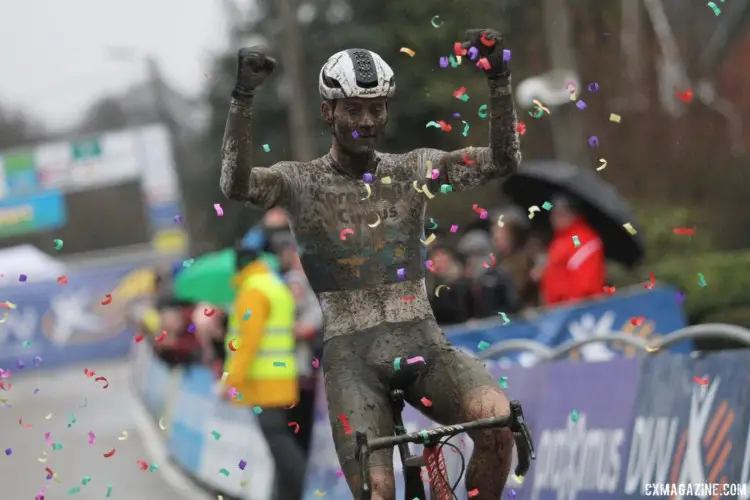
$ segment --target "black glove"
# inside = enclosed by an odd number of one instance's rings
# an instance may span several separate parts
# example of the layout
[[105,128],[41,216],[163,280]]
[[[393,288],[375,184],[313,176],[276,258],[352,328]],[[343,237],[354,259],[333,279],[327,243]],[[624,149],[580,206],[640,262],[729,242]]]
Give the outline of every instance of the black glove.
[[481,58],[485,58],[489,62],[490,68],[485,71],[489,77],[495,77],[502,76],[506,77],[510,74],[506,61],[503,60],[503,53],[504,49],[503,40],[503,36],[497,31],[490,29],[470,29],[465,32],[464,37],[466,41],[461,44],[462,48],[471,51],[471,47],[475,47],[478,52],[477,62]]
[[277,66],[277,62],[272,58],[266,55],[267,49],[263,46],[255,46],[248,48],[241,48],[238,52],[238,63],[236,84],[232,95],[236,97],[248,97],[253,95],[255,89],[259,86],[267,79]]

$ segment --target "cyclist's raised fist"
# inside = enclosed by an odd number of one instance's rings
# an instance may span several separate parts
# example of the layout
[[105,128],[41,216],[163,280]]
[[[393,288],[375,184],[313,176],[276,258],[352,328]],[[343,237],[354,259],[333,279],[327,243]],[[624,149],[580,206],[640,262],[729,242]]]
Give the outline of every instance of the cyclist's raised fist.
[[238,52],[238,61],[237,78],[235,88],[235,93],[242,95],[249,95],[268,78],[277,66],[276,60],[268,56],[266,47],[262,46],[254,46],[247,48],[241,48]]

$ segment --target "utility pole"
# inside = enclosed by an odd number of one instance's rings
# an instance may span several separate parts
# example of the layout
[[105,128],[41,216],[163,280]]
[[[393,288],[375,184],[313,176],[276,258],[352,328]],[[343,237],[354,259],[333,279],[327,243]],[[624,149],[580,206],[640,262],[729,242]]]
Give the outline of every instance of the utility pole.
[[308,112],[306,88],[303,82],[304,75],[299,32],[296,15],[296,0],[276,0],[279,9],[282,29],[281,46],[281,57],[283,66],[291,88],[291,94],[288,105],[290,120],[290,132],[294,159],[298,161],[308,161],[314,158],[315,154],[313,149]]

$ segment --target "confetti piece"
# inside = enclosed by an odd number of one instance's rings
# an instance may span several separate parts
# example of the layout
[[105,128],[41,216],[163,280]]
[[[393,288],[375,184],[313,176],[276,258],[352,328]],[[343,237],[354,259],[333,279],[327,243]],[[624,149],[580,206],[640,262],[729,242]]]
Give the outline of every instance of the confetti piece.
[[167,427],[164,421],[165,420],[162,416],[158,421],[158,425],[161,430],[166,430],[167,428]]
[[263,412],[262,408],[258,406],[254,406],[253,408],[253,412],[257,415]]
[[528,217],[530,220],[534,218],[535,211],[536,212],[540,212],[540,208],[538,206],[534,205],[534,206],[529,207],[528,212]]
[[173,217],[173,221],[178,224],[182,222],[182,216],[178,214]]
[[108,452],[107,452],[102,455],[106,458],[109,458],[115,455],[116,449],[114,448]]
[[521,121],[517,124],[516,131],[517,133],[522,136],[525,135],[526,131],[526,124],[522,121]]
[[506,325],[511,322],[511,321],[504,312],[499,312],[498,315],[500,315],[502,320],[504,321],[503,326]]
[[364,186],[367,194],[366,195],[365,197],[360,199],[362,201],[366,200],[370,198],[372,194],[372,190],[369,184],[365,184]]
[[104,384],[103,389],[107,389],[109,386],[109,382],[107,378],[105,377],[100,377],[102,376],[95,378],[95,382],[102,381],[106,382],[105,383],[105,386]]
[[19,276],[19,282],[26,282],[27,280],[27,276],[23,274],[22,274],[20,275]]
[[57,283],[61,285],[67,285],[68,283],[68,279],[66,275],[64,275],[57,278]]
[[402,280],[405,279],[405,269],[403,268],[401,268],[397,270],[397,277]]
[[110,498],[112,493],[113,487],[110,485],[108,485],[107,493],[106,494],[106,498]]
[[607,164],[607,162],[605,159],[601,158],[598,160],[600,163],[596,170],[599,171],[600,171],[606,168]]
[[485,104],[481,106],[480,106],[478,110],[478,116],[483,119],[487,118],[488,114],[487,110],[488,108],[489,107]]
[[41,463],[46,463],[48,460],[48,455],[46,452],[42,452],[43,456],[44,457],[41,457],[37,458],[37,461]]
[[597,137],[596,136],[592,136],[588,138],[588,143],[591,148],[598,148],[599,146],[599,141]]
[[158,343],[161,343],[166,339],[167,335],[167,334],[166,330],[163,330],[159,336],[154,340]]
[[490,263],[483,261],[482,264],[485,269],[488,269],[495,266],[496,262],[496,260],[494,254],[489,254],[490,259]]
[[221,435],[218,431],[214,430],[212,430],[211,433],[214,439],[218,441],[221,437]]
[[70,419],[70,421],[67,425],[68,428],[71,428],[73,424],[75,424],[77,421],[75,414],[71,414]]
[[387,176],[380,179],[381,184],[383,184],[387,185],[391,184],[391,177],[389,176]]
[[344,241],[347,239],[347,235],[353,235],[355,234],[353,229],[349,228],[342,229],[339,235],[340,240]]
[[315,495],[319,497],[322,497],[326,495],[326,492],[322,491],[323,490],[316,489],[314,492]]
[[461,120],[464,125],[464,129],[462,133],[463,137],[467,137],[470,129],[470,125],[465,121]]
[[576,248],[580,247],[581,244],[577,235],[573,235],[572,237],[573,243]]
[[101,300],[101,305],[108,305],[112,303],[113,299],[111,294],[107,294],[106,293],[105,298],[102,302]]
[[422,241],[422,242],[424,246],[428,246],[435,241],[436,237],[434,233],[432,233],[427,239]]
[[450,290],[450,287],[446,285],[438,285],[435,289],[434,294],[436,297],[440,297],[440,292],[444,287],[446,290]]
[[118,440],[123,441],[128,439],[129,435],[127,431],[123,430],[120,437],[118,437]]
[[139,343],[143,341],[145,339],[145,335],[142,334],[135,337],[135,343]]
[[54,239],[53,242],[56,251],[62,250],[64,243],[62,239]]
[[376,214],[377,219],[374,223],[370,224],[368,222],[368,226],[371,228],[374,228],[380,225],[381,221],[380,215]]
[[271,151],[270,145],[268,144],[264,144],[263,147],[264,152],[266,152],[267,153]]
[[211,317],[215,314],[216,310],[215,308],[204,308],[203,313],[206,317]]
[[467,492],[469,498],[472,498],[478,495],[479,494],[479,490],[475,488]]
[[599,90],[599,84],[596,82],[591,82],[587,87],[588,91],[594,93],[598,92]]
[[691,103],[693,99],[693,91],[690,89],[688,89],[683,92],[678,92],[680,91],[675,90],[675,96],[687,104]]
[[587,107],[586,103],[583,101],[579,100],[576,104],[577,107],[581,110],[585,110]]
[[228,342],[228,347],[232,352],[237,351],[237,347],[235,345],[235,340],[237,339],[233,339]]
[[707,5],[710,9],[711,8],[715,16],[719,16],[721,13],[721,9],[713,2],[708,2]]
[[275,367],[286,367],[286,363],[285,362],[275,361],[273,363],[274,368]]
[[639,327],[637,326],[642,326],[645,321],[645,317],[641,316],[637,316],[639,317],[632,317],[630,320],[631,325],[634,326]]
[[441,184],[440,192],[443,194],[445,194],[453,191],[452,185],[444,184],[442,186]]
[[511,50],[505,49],[503,49],[502,55],[503,57],[502,58],[503,62],[510,62],[512,58],[512,54]]
[[297,434],[298,434],[300,427],[298,423],[296,422],[289,422],[288,425],[288,427],[294,427],[294,433]]
[[490,345],[488,342],[484,341],[480,341],[478,345],[478,349],[480,350],[484,350],[490,347]]
[[573,410],[570,415],[570,417],[571,421],[575,423],[576,422],[579,420],[579,414],[577,410]]
[[411,49],[406,47],[402,47],[400,50],[401,53],[404,53],[408,55],[413,58],[415,55],[415,51]]
[[243,459],[241,459],[238,464],[238,468],[241,470],[245,470],[246,465],[247,467],[247,462]]
[[698,284],[702,287],[706,287],[707,285],[707,283],[703,274],[702,273],[698,273],[699,280]]
[[221,205],[217,203],[213,205],[213,207],[218,217],[219,216],[220,217],[224,215],[223,209]]
[[6,456],[10,456],[12,454],[12,450],[11,448],[7,448],[5,451]]
[[393,364],[394,368],[394,371],[399,371],[401,367],[401,362],[402,358],[400,357],[396,357],[394,360]]
[[706,385],[709,383],[709,379],[708,376],[701,377],[695,376],[694,376],[693,380],[699,385]]
[[55,452],[56,451],[63,449],[63,445],[59,443],[53,443],[52,448]]
[[439,66],[442,68],[447,68],[449,65],[449,58],[447,57],[441,56],[439,59]]
[[183,260],[182,266],[183,264],[183,267],[187,268],[191,267],[194,262],[194,259],[189,259],[184,261]]
[[425,363],[425,361],[423,357],[421,356],[417,356],[407,359],[407,364],[413,364],[421,362],[421,363]]
[[696,234],[696,228],[674,228],[673,230],[673,234],[678,235],[687,235],[691,236]]
[[350,435],[352,432],[352,430],[348,421],[347,417],[343,414],[338,414],[338,418],[344,428],[345,432],[346,435]]
[[416,296],[412,295],[413,296],[406,296],[401,298],[401,300],[407,302],[412,301],[416,299]]
[[633,228],[633,227],[630,223],[627,223],[623,224],[623,226],[629,233],[633,235],[637,234],[637,230]]
[[609,295],[613,295],[616,291],[616,287],[612,286],[613,287],[605,286],[603,288],[604,293],[605,293]]
[[96,436],[95,435],[91,430],[89,433],[88,431],[89,440],[89,444],[95,444],[96,440]]
[[609,117],[610,122],[619,123],[621,122],[621,116],[617,114],[611,113]]
[[432,406],[432,402],[427,398],[426,397],[422,397],[420,400],[421,403],[426,407],[430,407]]
[[438,28],[442,26],[443,25],[443,21],[438,24],[438,19],[439,21],[440,17],[439,15],[435,15],[430,21],[432,25],[434,28]]
[[507,377],[503,376],[499,378],[499,384],[502,389],[506,389],[508,388],[508,384]]

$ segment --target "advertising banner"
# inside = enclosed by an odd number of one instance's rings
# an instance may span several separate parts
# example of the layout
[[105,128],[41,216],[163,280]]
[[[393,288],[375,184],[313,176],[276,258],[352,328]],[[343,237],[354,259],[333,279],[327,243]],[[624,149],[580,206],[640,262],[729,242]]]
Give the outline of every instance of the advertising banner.
[[[573,339],[583,339],[618,332],[623,332],[645,339],[650,339],[673,332],[686,326],[680,303],[682,299],[674,289],[664,287],[656,289],[625,293],[594,301],[546,310],[538,316],[530,319],[499,320],[490,324],[481,323],[476,326],[463,325],[446,329],[446,334],[454,345],[472,353],[478,353],[481,345],[494,344],[510,339],[531,339],[553,348]],[[586,361],[606,361],[620,356],[631,357],[636,355],[636,348],[600,343],[594,343],[580,349],[580,358]],[[532,366],[539,358],[531,353],[509,353],[497,361],[502,364],[517,362],[524,366]],[[691,342],[682,342],[671,348],[671,352],[691,352]]]
[[[679,356],[661,356],[648,359],[644,362],[639,384],[626,473],[621,489],[627,497],[634,498],[648,494],[647,485],[655,483],[693,484],[702,483],[748,483],[747,467],[748,459],[747,439],[748,435],[748,396],[750,389],[750,353],[746,351],[711,354],[702,359],[695,359]],[[684,496],[699,498],[706,497],[698,494]]]
[[0,237],[5,237],[34,232],[53,229],[63,226],[67,220],[67,213],[65,201],[63,194],[57,191],[48,191],[22,197],[11,197],[0,199]]
[[142,290],[132,285],[137,272],[130,266],[79,272],[61,278],[58,282],[36,283],[24,283],[3,287],[0,302],[11,302],[16,308],[5,308],[0,314],[8,313],[5,322],[0,323],[0,367],[31,370],[42,368],[51,368],[88,361],[126,357],[135,336],[127,323],[128,303],[137,299]]

